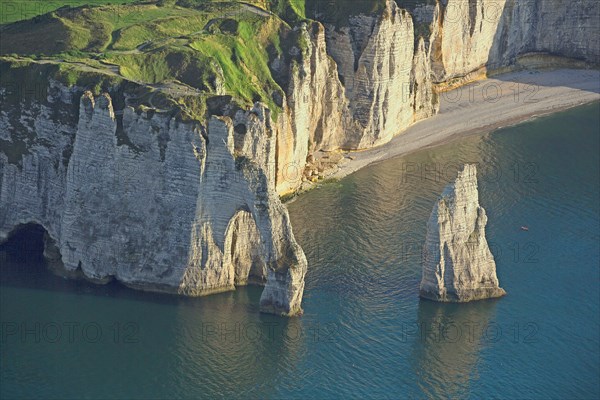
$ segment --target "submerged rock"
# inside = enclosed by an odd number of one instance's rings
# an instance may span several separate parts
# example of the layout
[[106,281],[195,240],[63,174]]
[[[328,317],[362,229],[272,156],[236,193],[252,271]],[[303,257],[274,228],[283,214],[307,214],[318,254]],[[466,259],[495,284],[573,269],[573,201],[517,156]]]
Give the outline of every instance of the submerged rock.
[[500,288],[496,273],[496,265],[485,236],[485,228],[487,221],[485,210],[479,205],[476,166],[468,163],[459,174],[455,182],[447,186],[434,207],[429,220],[423,257],[422,279],[420,287],[420,296],[431,300],[447,302],[463,302],[504,296],[506,292]]

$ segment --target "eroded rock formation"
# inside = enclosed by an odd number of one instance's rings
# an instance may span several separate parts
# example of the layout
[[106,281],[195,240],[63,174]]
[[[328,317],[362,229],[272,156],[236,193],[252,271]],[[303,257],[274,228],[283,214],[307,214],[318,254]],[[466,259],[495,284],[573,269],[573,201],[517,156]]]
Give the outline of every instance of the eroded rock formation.
[[468,163],[458,174],[456,181],[446,187],[433,209],[428,223],[426,240],[423,251],[422,281],[420,287],[420,297],[445,302],[465,302],[482,299],[500,297],[506,294],[499,284],[496,274],[496,265],[485,236],[485,228],[487,221],[485,210],[479,204],[476,166]]
[[[293,236],[286,208],[282,205],[275,190],[275,136],[271,130],[269,111],[259,104],[249,111],[238,110],[234,115],[210,118],[206,140],[199,124],[178,122],[172,117],[158,113],[136,113],[130,106],[123,109],[118,123],[109,94],[94,97],[88,91],[81,97],[78,120],[58,120],[50,116],[62,112],[69,113],[73,99],[68,88],[58,88],[49,98],[48,104],[38,104],[24,112],[36,125],[17,127],[33,136],[29,151],[21,155],[21,162],[13,164],[2,158],[0,197],[0,239],[5,239],[16,226],[35,222],[45,228],[49,237],[47,253],[52,253],[55,266],[59,248],[64,276],[72,276],[76,270],[90,280],[101,283],[116,279],[125,284],[139,289],[195,295],[203,295],[232,289],[249,282],[266,285],[260,305],[264,311],[288,315],[300,312],[306,265],[305,256]],[[4,139],[9,132],[8,128],[2,131]],[[9,150],[18,151],[18,146],[11,146]]]
[[[306,260],[292,233],[287,212],[277,196],[296,190],[314,151],[361,149],[383,144],[415,122],[435,114],[439,108],[435,85],[465,79],[483,69],[503,69],[525,53],[544,52],[600,64],[600,3],[594,0],[488,0],[398,1],[386,0],[378,13],[352,15],[342,24],[316,19],[285,28],[291,32],[282,53],[269,60],[269,69],[281,88],[273,100],[282,107],[276,118],[262,103],[241,110],[219,83],[218,110],[188,123],[160,109],[133,108],[128,102],[134,82],[110,89],[110,95],[91,96],[85,89],[42,79],[44,87],[33,87],[35,92],[0,86],[0,243],[22,224],[37,223],[46,228],[46,254],[55,270],[61,268],[66,276],[82,276],[100,283],[115,279],[136,288],[199,295],[228,290],[247,283],[266,284],[260,304],[264,311],[290,315],[300,311]],[[500,292],[483,232],[486,213],[476,204],[461,216],[480,240],[475,248],[455,246],[444,239],[446,234],[464,239],[451,218],[443,227],[430,227],[432,247],[440,240],[445,273],[430,269],[423,288],[434,297],[477,298]],[[25,70],[28,77],[41,77],[43,65],[30,60],[5,67],[4,71]],[[436,205],[435,218],[454,212],[446,202]],[[480,260],[466,269],[454,269],[455,260]],[[496,290],[476,288],[473,273]],[[468,195],[454,191],[453,198]]]

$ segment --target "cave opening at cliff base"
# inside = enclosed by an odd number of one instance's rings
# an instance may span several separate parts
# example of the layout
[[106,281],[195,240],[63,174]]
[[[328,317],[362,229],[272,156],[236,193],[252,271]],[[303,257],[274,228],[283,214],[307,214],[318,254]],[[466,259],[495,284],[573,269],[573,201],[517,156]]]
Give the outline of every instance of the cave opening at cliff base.
[[11,231],[5,241],[0,244],[0,281],[6,284],[17,284],[25,280],[32,280],[37,281],[37,277],[41,279],[49,274],[48,264],[44,256],[44,237],[47,233],[46,229],[40,224],[32,222],[18,225]]
[[[0,251],[4,255],[0,260],[5,260],[19,264],[34,264],[41,265],[44,261],[44,235],[46,231],[42,225],[35,223],[25,223],[17,226],[10,232],[7,239],[0,246]],[[0,265],[5,265],[2,262]]]

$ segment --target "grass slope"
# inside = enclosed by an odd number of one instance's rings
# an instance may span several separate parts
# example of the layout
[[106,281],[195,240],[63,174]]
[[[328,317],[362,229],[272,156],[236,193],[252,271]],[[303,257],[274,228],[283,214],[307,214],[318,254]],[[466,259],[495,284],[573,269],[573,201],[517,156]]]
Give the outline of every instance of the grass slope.
[[[291,28],[309,17],[342,25],[346,24],[350,15],[361,13],[370,14],[381,12],[385,0],[248,0],[244,2],[229,0],[76,0],[48,2],[29,0],[11,2],[0,0],[2,7],[42,4],[38,9],[33,6],[17,15],[13,12],[2,16],[11,24],[0,25],[0,57],[12,64],[17,60],[28,60],[54,64],[56,70],[53,77],[59,78],[69,85],[77,85],[97,92],[107,86],[107,79],[131,81],[152,91],[168,92],[177,103],[196,118],[202,119],[208,97],[230,95],[239,105],[247,107],[258,101],[266,103],[276,117],[281,110],[282,88],[278,83],[285,84],[285,72],[278,71],[276,78],[269,66],[275,57],[290,53],[290,47],[305,48],[302,37]],[[89,75],[103,75],[101,79],[91,79]],[[21,19],[32,15],[37,15],[30,19]],[[68,6],[58,8],[62,3]]]
[[61,7],[76,7],[84,5],[94,5],[121,4],[132,3],[140,0],[61,0],[57,1],[47,0],[0,0],[0,24],[6,24],[33,18],[33,17],[51,12]]
[[88,74],[99,74],[135,82],[155,90],[169,92],[182,107],[199,119],[206,108],[204,104],[208,96],[229,95],[242,106],[249,106],[256,101],[263,101],[276,115],[280,110],[283,91],[273,78],[269,66],[270,60],[283,52],[281,47],[282,39],[292,31],[286,22],[270,11],[274,6],[291,10],[291,20],[300,20],[303,12],[298,0],[255,1],[241,3],[232,1],[216,2],[205,0],[161,0],[137,2],[130,4],[72,7],[61,8],[34,18],[0,26],[0,55],[4,61],[27,60],[56,65],[52,77],[60,79],[70,85],[77,84],[97,92],[105,86],[105,79],[89,80]]

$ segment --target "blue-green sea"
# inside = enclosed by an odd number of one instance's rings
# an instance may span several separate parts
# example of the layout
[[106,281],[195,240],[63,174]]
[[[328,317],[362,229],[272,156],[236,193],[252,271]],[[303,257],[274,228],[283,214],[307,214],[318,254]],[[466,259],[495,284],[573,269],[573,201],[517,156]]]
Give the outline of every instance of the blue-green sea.
[[[305,250],[309,264],[302,317],[287,319],[258,313],[259,287],[248,287],[229,293],[194,299],[138,292],[115,284],[97,286],[53,277],[36,258],[12,261],[0,253],[0,275],[0,398],[118,398],[137,399],[188,398],[415,398],[596,399],[600,397],[600,215],[600,105],[596,103],[481,135],[471,136],[437,147],[379,163],[305,194],[288,204],[296,238]],[[505,298],[457,305],[421,301],[418,296],[421,249],[431,208],[446,184],[455,178],[458,167],[467,162],[479,165],[480,201],[488,215],[487,237],[496,259],[499,282],[508,294]]]

